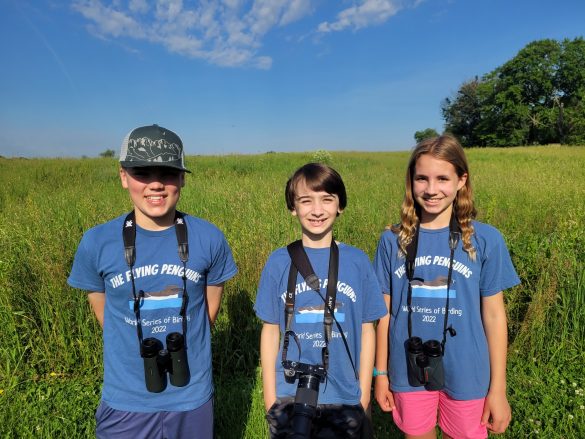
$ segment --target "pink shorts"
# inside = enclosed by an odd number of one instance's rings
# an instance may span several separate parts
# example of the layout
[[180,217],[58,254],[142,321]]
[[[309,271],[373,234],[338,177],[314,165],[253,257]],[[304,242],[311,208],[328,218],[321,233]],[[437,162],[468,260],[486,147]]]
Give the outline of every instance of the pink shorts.
[[406,434],[416,436],[424,434],[435,428],[438,419],[438,424],[442,431],[454,439],[486,439],[488,429],[480,424],[483,411],[485,398],[473,400],[454,400],[442,391],[428,391],[424,390],[413,392],[393,392],[396,409],[392,411],[395,424]]

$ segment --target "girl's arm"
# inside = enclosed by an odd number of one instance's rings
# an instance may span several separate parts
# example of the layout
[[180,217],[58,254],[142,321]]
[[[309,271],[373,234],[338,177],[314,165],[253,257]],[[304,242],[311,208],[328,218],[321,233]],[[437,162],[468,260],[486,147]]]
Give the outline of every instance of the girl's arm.
[[371,384],[375,350],[376,336],[373,323],[362,323],[361,347],[360,358],[359,381],[361,392],[361,397],[360,402],[365,411],[367,410],[370,403],[371,393]]
[[[375,367],[380,371],[387,371],[388,365],[388,351],[389,335],[390,319],[391,299],[390,295],[384,294],[384,299],[389,313],[379,320],[376,330],[376,344]],[[375,397],[382,410],[387,412],[395,409],[393,396],[390,387],[388,375],[376,375],[375,382]]]
[[482,298],[482,320],[487,339],[490,363],[490,385],[484,406],[481,422],[493,433],[503,433],[507,428],[511,420],[511,410],[507,399],[506,380],[507,334],[507,320],[503,297],[503,292],[494,295]]
[[91,307],[100,325],[103,329],[104,318],[105,296],[105,292],[89,292],[87,296]]
[[263,390],[264,400],[266,410],[267,412],[276,400],[276,370],[275,365],[279,349],[280,335],[280,328],[278,324],[272,324],[264,322],[262,327],[260,345],[260,351],[262,371]]

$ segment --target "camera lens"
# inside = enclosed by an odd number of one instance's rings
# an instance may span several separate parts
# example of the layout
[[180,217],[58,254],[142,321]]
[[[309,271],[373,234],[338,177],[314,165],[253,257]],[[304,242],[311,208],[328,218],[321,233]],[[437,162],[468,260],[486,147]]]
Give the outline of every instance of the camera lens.
[[318,376],[310,374],[304,374],[299,377],[299,382],[295,398],[292,425],[294,433],[291,438],[306,438],[310,437],[310,433],[312,421],[316,413],[320,380]]
[[311,374],[304,374],[306,375],[301,375],[299,378],[299,382],[298,387],[300,388],[304,388],[318,392],[320,381],[319,377],[315,375]]

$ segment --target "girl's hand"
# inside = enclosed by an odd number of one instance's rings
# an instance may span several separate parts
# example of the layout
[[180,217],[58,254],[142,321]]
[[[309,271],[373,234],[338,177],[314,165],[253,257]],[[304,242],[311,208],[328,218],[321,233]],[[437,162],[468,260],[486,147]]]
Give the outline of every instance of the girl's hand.
[[375,378],[375,386],[374,390],[375,394],[375,398],[379,405],[381,409],[385,412],[390,412],[395,409],[395,405],[393,395],[390,389],[389,380],[386,375],[380,375]]
[[486,426],[489,431],[497,434],[505,432],[511,420],[511,409],[505,393],[496,393],[488,392],[484,405],[483,414],[481,420],[481,424]]

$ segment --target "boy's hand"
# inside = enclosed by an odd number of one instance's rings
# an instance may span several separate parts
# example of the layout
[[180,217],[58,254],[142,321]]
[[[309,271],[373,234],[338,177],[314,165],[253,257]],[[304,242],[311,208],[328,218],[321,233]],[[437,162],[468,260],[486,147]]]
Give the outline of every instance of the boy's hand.
[[486,426],[490,432],[497,434],[505,432],[511,420],[511,409],[506,397],[505,393],[496,393],[488,392],[485,402],[481,420],[481,424]]
[[265,396],[264,399],[265,407],[265,411],[268,412],[272,406],[273,406],[276,400],[276,398],[274,397],[269,397]]
[[380,376],[375,377],[375,386],[374,390],[375,394],[375,398],[379,405],[381,409],[385,412],[390,412],[395,409],[395,405],[393,395],[390,389],[389,380],[387,376],[383,375],[378,375]]
[[264,401],[266,411],[269,410],[276,400],[276,372],[275,368],[276,360],[279,348],[280,332],[279,324],[273,324],[264,322],[262,327],[260,345],[260,351],[262,370],[262,377]]
[[365,412],[366,411],[367,411],[370,404],[371,398],[371,392],[362,390],[361,398],[360,399],[360,403]]

